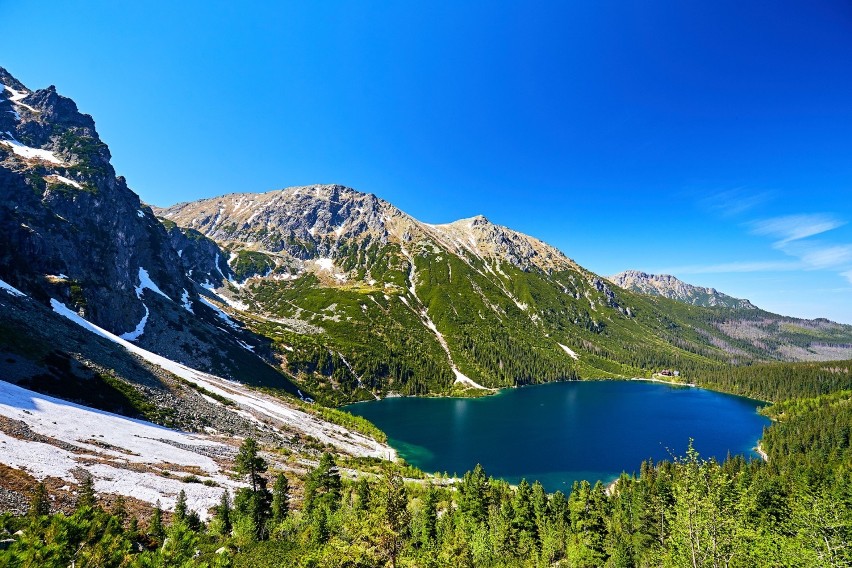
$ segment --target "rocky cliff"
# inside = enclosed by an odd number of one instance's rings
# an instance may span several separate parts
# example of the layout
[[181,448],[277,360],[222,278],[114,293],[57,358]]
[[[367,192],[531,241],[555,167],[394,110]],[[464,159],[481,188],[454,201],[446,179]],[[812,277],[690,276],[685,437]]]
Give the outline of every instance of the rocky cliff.
[[[192,269],[200,270],[205,281],[222,273],[213,266],[220,251],[213,241],[168,231],[111,166],[109,148],[99,137],[92,117],[79,111],[74,101],[59,94],[53,86],[33,92],[0,67],[0,278],[47,306],[52,298],[66,305],[96,325],[171,358],[232,377],[250,372],[262,382],[286,383],[285,379],[257,356],[263,354],[263,342],[238,327],[222,326],[218,313],[199,299],[200,289],[189,275]],[[259,347],[255,354],[242,346]],[[182,245],[187,258],[174,245]],[[228,271],[224,259],[220,268]]]

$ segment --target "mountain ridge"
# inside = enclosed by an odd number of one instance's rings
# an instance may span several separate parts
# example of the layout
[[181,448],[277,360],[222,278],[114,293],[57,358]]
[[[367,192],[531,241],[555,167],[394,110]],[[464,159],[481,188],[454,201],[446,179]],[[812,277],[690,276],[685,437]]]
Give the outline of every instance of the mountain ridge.
[[723,307],[735,309],[758,309],[749,300],[736,298],[720,292],[713,288],[697,286],[682,281],[672,275],[662,274],[650,274],[635,270],[627,270],[606,278],[620,287],[646,294],[662,296],[694,305],[709,307]]
[[[226,251],[234,278],[214,290],[230,304],[242,306],[231,313],[248,321],[261,314],[316,328],[312,346],[299,353],[303,337],[294,336],[279,347],[279,360],[296,375],[311,375],[308,385],[334,397],[342,394],[332,375],[343,374],[374,391],[416,394],[435,390],[447,392],[464,384],[497,387],[537,381],[580,376],[640,375],[653,369],[756,360],[804,360],[843,353],[843,342],[806,340],[807,333],[845,335],[848,329],[833,323],[786,318],[757,309],[747,301],[722,302],[726,295],[680,283],[681,288],[713,295],[716,304],[706,307],[680,301],[663,305],[664,298],[626,290],[576,264],[561,251],[537,239],[492,223],[480,215],[443,224],[423,223],[376,196],[339,185],[311,185],[257,193],[228,194],[153,210],[164,222],[202,233]],[[400,339],[388,339],[390,351],[361,337],[369,333],[356,321],[364,319],[380,337],[399,324],[418,337],[418,348],[430,361],[417,363],[399,375],[365,381],[375,367],[360,360],[365,351],[391,358]],[[438,378],[425,387],[412,385],[403,377],[427,371]],[[546,355],[551,374],[530,361],[528,351]],[[284,331],[249,323],[257,333],[273,338]],[[623,337],[629,346],[613,344],[615,337]],[[777,334],[779,324],[790,330]],[[374,303],[383,313],[372,313]]]

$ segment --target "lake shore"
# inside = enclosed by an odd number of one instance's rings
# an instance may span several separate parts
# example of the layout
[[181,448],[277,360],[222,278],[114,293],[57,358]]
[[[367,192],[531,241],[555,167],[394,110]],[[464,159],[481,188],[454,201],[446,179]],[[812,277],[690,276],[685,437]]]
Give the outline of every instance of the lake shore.
[[686,383],[674,381],[670,381],[652,377],[652,378],[635,377],[628,380],[635,381],[640,381],[653,382],[681,386],[693,387],[694,388],[698,386],[694,383]]

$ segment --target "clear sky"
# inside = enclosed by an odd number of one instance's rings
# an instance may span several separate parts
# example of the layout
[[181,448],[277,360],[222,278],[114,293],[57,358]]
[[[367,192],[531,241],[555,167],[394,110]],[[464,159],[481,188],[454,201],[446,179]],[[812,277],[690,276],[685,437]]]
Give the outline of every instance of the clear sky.
[[713,287],[779,313],[852,322],[852,35],[852,4],[845,0],[761,1],[509,2],[298,2],[242,3],[230,2],[0,1],[0,64],[32,89],[54,85],[95,118],[101,136],[111,147],[114,165],[146,202],[161,205],[239,191],[261,191],[312,183],[339,183],[381,196],[421,220],[436,223],[479,214],[549,242],[591,270],[606,275],[630,268],[670,273],[692,283]]

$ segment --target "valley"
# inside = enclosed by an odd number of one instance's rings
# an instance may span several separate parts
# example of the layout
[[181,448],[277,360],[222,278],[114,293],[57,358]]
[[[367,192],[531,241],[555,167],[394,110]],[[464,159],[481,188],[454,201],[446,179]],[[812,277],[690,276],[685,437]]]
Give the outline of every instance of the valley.
[[[92,119],[53,87],[32,91],[0,67],[0,541],[0,562],[17,565],[74,565],[107,566],[242,565],[407,566],[682,565],[700,548],[707,564],[836,565],[849,559],[852,495],[848,484],[852,325],[775,315],[742,300],[666,276],[632,272],[604,279],[540,240],[477,216],[442,224],[425,224],[378,197],[340,185],[308,185],[258,193],[236,193],[163,207],[143,203],[116,169]],[[626,460],[593,467],[594,452],[565,440],[536,442],[540,453],[577,453],[578,463],[510,470],[488,464],[451,421],[426,412],[411,431],[462,443],[459,471],[433,476],[406,462],[388,441],[409,405],[438,403],[459,412],[541,392],[574,395],[586,388],[603,392],[572,409],[555,412],[599,419],[564,429],[612,452],[613,444],[591,434],[658,426],[649,443],[671,441],[674,453],[631,452]],[[691,396],[713,401],[740,400],[703,390],[630,381],[576,382],[589,379],[651,379],[657,377],[773,403],[757,415],[749,409],[745,426],[713,405],[696,426]],[[513,422],[514,405],[500,407],[491,445],[501,452],[512,434],[519,445],[563,428],[538,422],[537,406]],[[340,406],[354,403],[391,408],[387,432]],[[702,434],[716,435],[723,416],[736,433],[706,452]],[[745,458],[763,426],[764,460]],[[613,388],[639,393],[625,403]],[[711,537],[720,545],[710,553],[704,543]],[[656,394],[681,393],[653,404]]]

